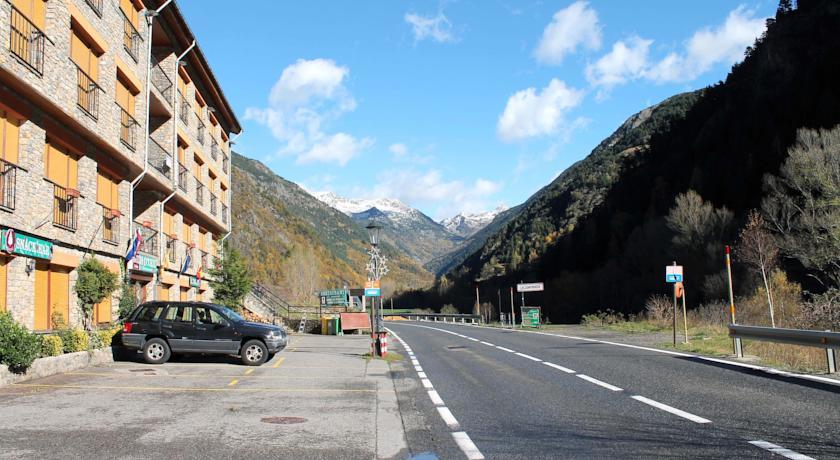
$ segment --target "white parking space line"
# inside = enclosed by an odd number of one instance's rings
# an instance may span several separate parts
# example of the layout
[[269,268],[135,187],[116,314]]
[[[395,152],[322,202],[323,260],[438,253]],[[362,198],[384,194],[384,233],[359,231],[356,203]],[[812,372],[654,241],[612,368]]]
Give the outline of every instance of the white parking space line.
[[812,457],[805,455],[766,441],[760,440],[750,441],[748,442],[755,446],[790,459],[797,460],[814,460]]
[[651,406],[697,423],[703,424],[706,423],[711,423],[711,421],[701,417],[650,399],[639,395],[636,395],[631,397],[636,400]]
[[438,411],[441,417],[450,429],[455,430],[460,429],[460,425],[451,412],[447,407],[443,406],[441,407],[437,407],[437,411]]
[[525,354],[517,352],[515,352],[515,355],[531,360],[537,362],[542,362],[542,360],[538,358]]
[[495,345],[491,343],[485,341],[481,341],[481,343],[488,346],[495,347]]
[[506,352],[515,353],[515,351],[504,347],[498,346],[496,346],[496,348]]
[[573,374],[577,371],[552,363],[543,361],[543,365],[544,364],[551,367],[566,373],[571,374]]
[[430,398],[435,406],[443,406],[444,404],[443,400],[441,398],[436,390],[428,390],[428,394]]
[[577,374],[577,378],[578,377],[589,382],[610,390],[613,391],[623,391],[623,389],[584,374]]
[[466,455],[468,459],[473,460],[482,460],[485,458],[478,449],[467,434],[466,432],[456,432],[452,433],[453,437],[458,445],[461,449]]

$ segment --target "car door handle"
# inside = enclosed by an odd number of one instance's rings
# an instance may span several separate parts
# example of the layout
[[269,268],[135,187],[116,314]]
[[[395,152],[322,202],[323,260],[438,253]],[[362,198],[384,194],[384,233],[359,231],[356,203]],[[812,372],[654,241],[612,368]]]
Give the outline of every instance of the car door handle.
[[172,325],[168,325],[164,324],[160,326],[163,328],[168,329],[172,329],[173,326]]

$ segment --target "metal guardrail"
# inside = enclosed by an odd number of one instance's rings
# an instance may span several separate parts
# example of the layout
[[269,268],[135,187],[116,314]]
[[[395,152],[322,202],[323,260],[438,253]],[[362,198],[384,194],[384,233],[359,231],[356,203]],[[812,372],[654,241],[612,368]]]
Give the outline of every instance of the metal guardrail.
[[730,338],[737,338],[814,347],[826,349],[828,369],[829,373],[836,373],[836,363],[835,348],[840,348],[840,332],[793,329],[738,325],[731,323],[728,327]]
[[389,314],[386,307],[382,312],[382,316],[399,316],[410,320],[423,321],[442,322],[465,323],[469,322],[472,324],[476,324],[481,322],[481,315],[463,314],[451,314],[429,313],[405,313]]

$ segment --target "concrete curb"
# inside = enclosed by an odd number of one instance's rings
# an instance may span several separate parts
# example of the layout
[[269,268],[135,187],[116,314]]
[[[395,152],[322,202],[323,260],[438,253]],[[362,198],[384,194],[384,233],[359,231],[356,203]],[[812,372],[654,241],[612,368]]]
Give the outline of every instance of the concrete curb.
[[87,367],[113,363],[116,350],[112,347],[106,348],[65,354],[57,356],[36,359],[26,372],[21,374],[10,372],[6,365],[0,365],[0,387],[34,379],[46,377]]

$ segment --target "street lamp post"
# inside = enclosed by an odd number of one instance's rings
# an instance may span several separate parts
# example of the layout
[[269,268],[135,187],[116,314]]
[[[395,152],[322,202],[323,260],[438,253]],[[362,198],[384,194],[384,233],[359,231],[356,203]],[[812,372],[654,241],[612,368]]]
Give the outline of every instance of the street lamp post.
[[[381,300],[380,280],[388,271],[386,260],[380,253],[378,249],[381,231],[383,226],[372,220],[365,228],[367,229],[371,246],[369,253],[370,259],[367,266],[368,277],[368,284],[366,287],[374,287],[379,290],[379,296]],[[372,297],[371,314],[371,325],[374,354],[381,355],[381,346],[377,346],[380,339],[380,322],[379,313],[382,307],[381,301],[377,303],[376,297]]]

